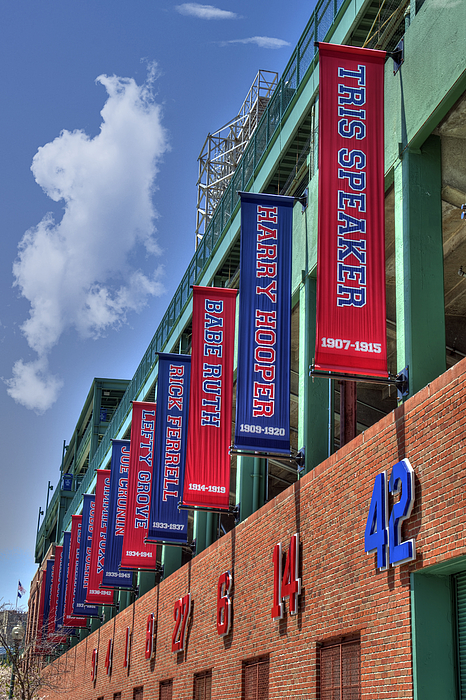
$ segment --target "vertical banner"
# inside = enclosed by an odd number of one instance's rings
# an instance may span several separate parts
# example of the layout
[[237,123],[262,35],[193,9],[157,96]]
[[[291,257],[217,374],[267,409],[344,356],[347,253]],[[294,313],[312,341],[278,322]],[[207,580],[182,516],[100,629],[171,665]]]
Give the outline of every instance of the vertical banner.
[[59,583],[61,566],[62,552],[62,546],[56,546],[55,551],[55,558],[53,563],[50,590],[49,608],[47,634],[47,639],[48,643],[53,645],[66,642],[67,636],[56,632],[56,623]]
[[86,598],[88,588],[92,535],[94,523],[95,501],[95,496],[90,494],[84,494],[83,499],[82,520],[78,524],[77,532],[78,552],[76,575],[75,597],[74,601],[73,612],[76,615],[85,616],[99,616],[98,605],[91,605],[86,603]]
[[133,402],[131,431],[128,493],[121,564],[121,568],[155,570],[156,564],[157,545],[153,543],[146,543],[149,526],[149,516],[153,474],[156,404],[148,402]]
[[68,578],[69,584],[66,591],[65,599],[64,626],[77,627],[87,627],[87,617],[75,615],[74,611],[76,594],[80,535],[81,531],[82,515],[72,515]]
[[49,624],[49,618],[51,595],[52,574],[54,563],[54,559],[49,559],[46,565],[46,569],[44,579],[44,601],[41,631],[41,642],[43,645],[47,645],[48,628]]
[[94,526],[92,539],[89,574],[88,589],[86,596],[86,603],[93,604],[113,604],[113,589],[101,587],[103,574],[106,548],[107,527],[109,508],[110,482],[110,470],[96,470],[96,484],[95,503]]
[[181,500],[184,482],[188,425],[191,357],[187,355],[159,354],[157,396],[157,410],[154,457],[155,463],[151,500],[148,536],[148,541],[161,541],[182,544],[187,543],[187,534],[188,514],[186,510],[179,510],[178,505]]
[[46,570],[42,570],[40,574],[40,597],[39,606],[38,621],[35,640],[34,641],[34,653],[40,654],[42,650],[42,643],[44,627],[44,611],[46,595]]
[[[62,560],[63,558],[64,584],[60,591],[60,596],[63,596],[63,603],[59,603],[63,618],[61,622],[57,615],[57,622],[62,624],[65,628],[87,627],[87,618],[83,617],[78,617],[71,615],[74,591],[76,555],[76,548],[74,548],[74,566],[72,557],[73,549],[71,545],[72,532],[65,532],[64,535]],[[74,519],[76,516],[72,516]]]
[[58,587],[56,616],[55,625],[55,630],[59,632],[62,631],[66,634],[71,633],[71,630],[65,629],[64,620],[64,613],[65,601],[68,579],[69,549],[70,551],[70,532],[65,532],[64,535],[62,553],[60,563]]
[[233,289],[200,287],[193,286],[193,297],[191,381],[187,454],[183,500],[183,505],[229,509],[230,470],[229,448],[231,441],[233,366],[236,298],[237,290]]
[[320,84],[319,89],[319,173],[317,321],[315,368],[324,370],[387,377],[385,274],[384,199],[384,114],[383,105],[385,52],[346,46],[319,43]]
[[120,570],[126,516],[130,447],[130,440],[112,440],[112,447],[109,512],[108,519],[104,567],[102,583],[107,587],[132,589],[133,579],[133,572],[128,570]]
[[55,551],[55,556],[52,567],[49,594],[49,609],[48,614],[47,637],[48,641],[53,641],[55,634],[56,613],[57,607],[58,582],[59,578],[59,571],[61,563],[62,546],[56,546]]
[[291,342],[291,257],[292,223],[294,198],[263,194],[241,193],[241,238],[240,281],[235,444],[238,448],[276,452],[290,452],[290,364]]

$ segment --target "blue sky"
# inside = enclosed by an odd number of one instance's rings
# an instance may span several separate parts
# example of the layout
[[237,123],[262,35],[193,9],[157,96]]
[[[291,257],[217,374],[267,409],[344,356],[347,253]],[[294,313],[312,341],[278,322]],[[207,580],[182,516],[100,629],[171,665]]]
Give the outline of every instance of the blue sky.
[[29,583],[36,570],[33,555],[39,505],[44,509],[48,481],[57,484],[63,441],[70,438],[94,377],[131,378],[194,252],[197,158],[208,133],[217,130],[236,115],[259,69],[282,72],[312,12],[315,1],[232,0],[213,5],[151,0],[17,0],[3,3],[0,9],[0,51],[2,70],[2,105],[0,113],[0,234],[2,239],[0,313],[0,403],[4,441],[0,498],[0,601],[15,603],[18,578],[29,593]]

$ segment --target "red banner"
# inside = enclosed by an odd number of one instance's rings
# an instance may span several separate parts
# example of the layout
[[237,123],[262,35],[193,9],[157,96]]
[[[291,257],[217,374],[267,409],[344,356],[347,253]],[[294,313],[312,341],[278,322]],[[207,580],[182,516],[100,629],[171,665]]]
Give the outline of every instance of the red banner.
[[82,520],[82,515],[72,515],[69,563],[68,566],[68,582],[66,591],[64,615],[64,627],[86,627],[88,623],[88,617],[77,616],[73,614],[73,609],[76,586],[76,574],[78,543],[78,529]]
[[94,518],[88,585],[86,599],[86,603],[93,604],[113,604],[113,589],[105,588],[101,587],[103,574],[109,506],[110,478],[111,472],[108,470],[97,470],[96,491]]
[[346,46],[319,43],[320,82],[319,89],[319,202],[316,353],[315,368],[323,370],[387,377],[385,280],[383,94],[385,52]]
[[221,288],[203,288],[194,286],[193,291],[192,352],[189,422],[183,505],[201,506],[228,509],[229,505],[230,473],[229,447],[231,442],[232,414],[232,388],[236,298],[237,290]]
[[126,515],[121,566],[123,568],[136,569],[155,570],[156,564],[157,545],[153,543],[146,543],[149,528],[150,500],[152,487],[156,407],[156,403],[142,402],[133,402],[131,432]]

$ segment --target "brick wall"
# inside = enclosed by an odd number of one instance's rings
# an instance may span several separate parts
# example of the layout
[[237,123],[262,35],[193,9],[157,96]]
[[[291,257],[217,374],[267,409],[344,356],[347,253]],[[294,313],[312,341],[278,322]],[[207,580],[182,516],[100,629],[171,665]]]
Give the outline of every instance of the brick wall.
[[[61,690],[45,694],[49,698],[110,699],[119,691],[123,700],[133,700],[133,688],[144,685],[144,698],[159,699],[159,681],[173,678],[173,698],[193,698],[193,674],[212,668],[212,698],[241,699],[242,661],[269,653],[270,659],[270,699],[289,698],[304,700],[316,697],[316,661],[319,642],[359,632],[361,647],[361,696],[364,700],[413,698],[410,609],[410,572],[466,553],[464,504],[466,439],[466,360],[457,365],[338,452],[227,535],[68,652]],[[414,469],[416,496],[413,512],[403,527],[403,538],[415,537],[417,561],[381,572],[376,569],[376,555],[364,553],[364,532],[375,476],[406,456]],[[270,619],[273,595],[273,547],[280,540],[286,551],[292,533],[300,532],[302,589],[297,616],[290,617],[286,600],[284,617],[279,623]],[[216,593],[218,577],[228,568],[234,576],[232,629],[227,637],[219,637],[216,630]],[[190,591],[193,598],[185,651],[176,655],[171,652],[174,602]],[[156,651],[151,661],[144,658],[146,618],[153,611],[157,621]],[[129,669],[123,668],[125,628],[134,630]],[[109,637],[114,639],[113,669],[110,677],[105,674],[104,662]],[[93,647],[100,648],[96,682],[91,682],[91,659]]]

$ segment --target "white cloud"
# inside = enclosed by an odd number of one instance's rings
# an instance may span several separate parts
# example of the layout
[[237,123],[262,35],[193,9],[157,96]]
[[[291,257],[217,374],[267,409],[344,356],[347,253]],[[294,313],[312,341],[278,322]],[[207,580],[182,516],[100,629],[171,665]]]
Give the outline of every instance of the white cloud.
[[284,40],[276,38],[260,36],[255,36],[247,38],[225,41],[219,43],[223,46],[239,43],[244,44],[256,44],[258,47],[268,49],[278,49],[282,48],[286,46],[290,46],[290,43]]
[[47,362],[45,358],[41,358],[36,361],[26,363],[19,359],[13,366],[13,377],[5,381],[9,395],[17,402],[34,411],[39,414],[44,413],[56,400],[63,383],[59,378],[50,374],[48,370]]
[[[150,296],[162,294],[161,270],[154,265],[148,274],[130,266],[130,256],[142,247],[148,256],[161,252],[154,236],[156,213],[152,198],[158,161],[167,148],[166,134],[161,122],[161,107],[155,103],[152,89],[155,69],[151,65],[147,82],[140,87],[133,79],[103,76],[96,79],[106,88],[108,98],[101,112],[102,122],[99,134],[92,139],[82,131],[64,131],[52,142],[38,149],[31,167],[36,181],[51,199],[64,202],[64,215],[58,223],[50,213],[35,227],[27,231],[19,245],[19,254],[13,266],[14,283],[30,304],[30,316],[21,327],[29,345],[39,356],[38,362],[25,363],[21,360],[15,364],[12,379],[6,382],[10,396],[28,407],[43,411],[56,400],[61,383],[48,374],[46,357],[66,329],[73,327],[84,337],[97,337],[125,322],[127,312],[140,311]],[[32,395],[26,396],[27,382],[31,383]],[[40,384],[45,396],[39,397],[37,388]]]
[[211,5],[204,5],[196,3],[184,3],[175,7],[175,8],[181,15],[192,16],[202,19],[212,20],[236,19],[238,18],[238,14],[230,11],[222,10]]

